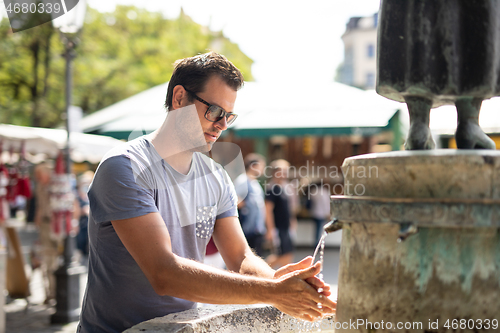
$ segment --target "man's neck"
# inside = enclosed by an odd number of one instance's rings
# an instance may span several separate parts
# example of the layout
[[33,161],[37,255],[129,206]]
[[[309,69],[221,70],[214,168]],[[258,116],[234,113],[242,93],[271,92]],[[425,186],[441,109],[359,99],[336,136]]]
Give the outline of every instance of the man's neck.
[[175,170],[182,174],[186,174],[189,172],[191,165],[193,156],[193,152],[179,149],[179,145],[176,145],[177,138],[171,134],[174,132],[167,130],[166,121],[161,127],[149,135],[151,141],[158,154]]

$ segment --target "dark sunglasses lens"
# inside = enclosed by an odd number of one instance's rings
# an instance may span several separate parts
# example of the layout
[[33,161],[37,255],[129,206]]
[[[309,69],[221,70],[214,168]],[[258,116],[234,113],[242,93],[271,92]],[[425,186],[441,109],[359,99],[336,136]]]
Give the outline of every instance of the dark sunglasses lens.
[[228,126],[232,124],[236,119],[237,115],[233,114],[229,114],[227,118],[227,124]]
[[214,122],[220,120],[224,111],[223,109],[217,106],[213,106],[209,107],[207,114],[207,119]]
[[216,122],[221,120],[224,115],[226,117],[227,125],[231,125],[236,119],[237,115],[236,115],[232,113],[228,113],[221,108],[213,105],[207,110],[206,117],[209,121]]

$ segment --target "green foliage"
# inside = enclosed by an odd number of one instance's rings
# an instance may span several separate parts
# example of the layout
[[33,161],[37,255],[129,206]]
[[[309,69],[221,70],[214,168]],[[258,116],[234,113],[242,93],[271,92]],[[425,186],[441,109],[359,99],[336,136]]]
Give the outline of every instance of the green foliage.
[[[170,20],[165,18],[159,13],[155,13],[129,6],[118,6],[113,13],[101,13],[88,7],[85,25],[76,51],[77,55],[73,64],[73,104],[81,106],[85,113],[93,112],[146,89],[168,81],[172,73],[174,62],[178,59],[213,50],[223,54],[243,72],[246,80],[252,80],[251,69],[252,60],[241,52],[237,44],[233,43],[220,32],[214,32],[196,23],[182,12],[177,19]],[[3,20],[0,25],[0,122],[34,126],[53,127],[59,124],[65,105],[65,60],[61,56],[64,47],[59,35],[49,23],[17,33],[11,33],[8,20]]]

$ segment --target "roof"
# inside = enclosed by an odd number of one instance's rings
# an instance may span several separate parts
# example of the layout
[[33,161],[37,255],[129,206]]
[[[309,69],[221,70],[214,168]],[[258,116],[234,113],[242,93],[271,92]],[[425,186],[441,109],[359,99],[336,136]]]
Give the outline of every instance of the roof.
[[336,82],[316,86],[308,84],[300,87],[288,85],[276,86],[248,83],[238,97],[235,112],[242,114],[231,129],[239,136],[266,136],[274,134],[295,135],[315,134],[320,135],[342,135],[355,133],[372,134],[388,128],[390,120],[399,109],[406,108],[405,104],[389,100],[377,94],[373,91],[366,91]]
[[[20,126],[5,124],[0,124],[0,138],[1,148],[6,151],[12,148],[15,152],[19,152],[23,143],[26,153],[33,155],[43,154],[51,157],[55,157],[59,150],[66,146],[67,138],[67,131],[63,129],[54,129]],[[109,150],[123,142],[110,137],[104,136],[72,132],[70,136],[71,157],[73,161],[78,162],[87,161],[93,163],[98,163],[108,150]]]
[[[247,82],[239,92],[234,111],[240,116],[230,130],[240,136],[267,136],[279,134],[289,135],[322,134],[349,134],[355,132],[371,133],[385,129],[398,109],[406,108],[405,104],[392,101],[378,95],[373,91],[366,91],[339,83],[333,82],[328,84],[316,85],[306,82],[300,84],[294,83],[287,83],[279,85],[267,83]],[[83,118],[81,124],[84,131],[111,135],[122,138],[129,138],[153,131],[162,123],[166,116],[164,105],[168,82],[130,97]]]
[[150,116],[165,117],[165,110],[164,105],[168,84],[168,82],[144,91],[102,109],[82,118],[81,127],[84,132],[105,132],[115,130],[131,130],[135,129],[137,124],[141,124],[145,121],[148,128],[154,125],[157,127],[159,123],[154,123]]

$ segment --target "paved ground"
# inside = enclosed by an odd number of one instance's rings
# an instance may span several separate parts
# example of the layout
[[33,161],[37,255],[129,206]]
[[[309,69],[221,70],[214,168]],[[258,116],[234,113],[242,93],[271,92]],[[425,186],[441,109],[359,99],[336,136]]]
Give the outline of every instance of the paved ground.
[[[31,293],[28,306],[25,299],[10,300],[7,296],[5,308],[6,316],[6,333],[59,333],[76,332],[77,322],[74,322],[63,325],[51,325],[50,320],[51,315],[55,312],[54,306],[46,305],[42,304],[45,298],[42,283],[41,273],[39,269],[29,272],[29,266],[27,269],[30,277],[30,287]],[[324,272],[323,272],[325,281],[336,287],[338,279],[339,249],[335,247],[326,247],[325,252]],[[300,246],[295,253],[295,257],[297,261],[308,255],[313,255],[315,249],[311,246]],[[29,229],[27,233],[20,230],[19,235],[24,246],[28,246],[37,236]],[[82,295],[85,287],[86,279],[86,274],[81,281],[81,291]]]

